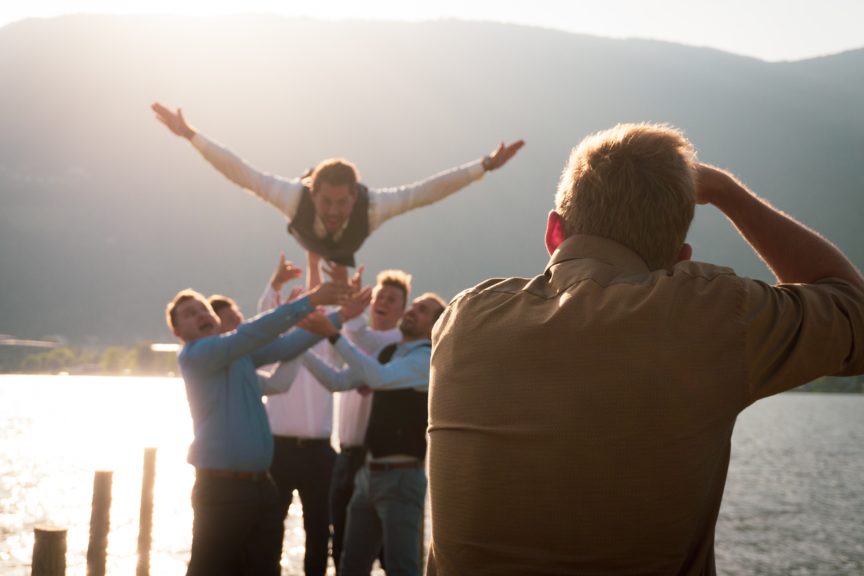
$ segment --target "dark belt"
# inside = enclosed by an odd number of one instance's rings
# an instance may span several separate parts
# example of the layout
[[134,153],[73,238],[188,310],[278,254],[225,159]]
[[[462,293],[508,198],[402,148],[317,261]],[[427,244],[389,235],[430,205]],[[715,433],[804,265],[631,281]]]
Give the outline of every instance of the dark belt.
[[303,448],[304,447],[313,447],[326,446],[330,445],[330,438],[307,438],[273,435],[274,442],[280,444],[286,444],[292,446]]
[[196,477],[205,477],[222,478],[258,482],[266,481],[271,477],[268,471],[261,472],[243,471],[216,469],[196,469]]
[[423,466],[423,462],[419,460],[411,460],[413,461],[389,462],[378,462],[372,461],[368,463],[369,472],[384,472],[399,469],[415,469]]
[[340,445],[340,453],[348,455],[359,454],[365,452],[365,447],[361,445],[362,446],[356,446]]

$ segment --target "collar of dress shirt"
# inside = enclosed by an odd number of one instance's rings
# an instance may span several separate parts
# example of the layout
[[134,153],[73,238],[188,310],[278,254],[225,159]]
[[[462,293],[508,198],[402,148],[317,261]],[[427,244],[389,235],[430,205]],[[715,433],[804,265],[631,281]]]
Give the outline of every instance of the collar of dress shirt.
[[577,234],[565,239],[554,252],[545,270],[546,274],[556,265],[564,262],[581,259],[592,259],[636,273],[648,273],[650,270],[642,258],[629,248],[615,241],[597,236],[583,235]]
[[[314,233],[319,238],[327,237],[328,233],[324,224],[317,214],[316,215],[314,221]],[[347,227],[350,219],[350,216],[338,231],[333,234],[332,237],[334,241],[339,241]]]

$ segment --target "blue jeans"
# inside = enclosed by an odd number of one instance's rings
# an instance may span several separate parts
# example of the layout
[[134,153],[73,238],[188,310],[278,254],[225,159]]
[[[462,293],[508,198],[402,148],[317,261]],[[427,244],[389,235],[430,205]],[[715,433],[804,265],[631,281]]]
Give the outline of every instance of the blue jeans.
[[416,468],[370,472],[368,466],[364,466],[356,473],[354,492],[348,508],[348,515],[344,546],[340,563],[340,576],[368,576],[383,542],[387,576],[418,576],[422,575],[421,554],[421,538],[427,481],[423,465]]
[[330,488],[330,506],[333,531],[332,536],[332,553],[337,575],[341,575],[340,564],[347,518],[348,507],[354,491],[354,478],[357,472],[363,465],[365,461],[365,450],[361,447],[353,447],[349,448],[343,447],[342,451],[336,457]]

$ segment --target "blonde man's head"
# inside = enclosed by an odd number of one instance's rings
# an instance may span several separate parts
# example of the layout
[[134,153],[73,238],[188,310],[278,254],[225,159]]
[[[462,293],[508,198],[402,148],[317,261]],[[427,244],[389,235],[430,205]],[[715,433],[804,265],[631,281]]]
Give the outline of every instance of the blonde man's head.
[[165,315],[168,327],[173,330],[177,327],[177,321],[176,310],[179,305],[188,300],[199,300],[206,304],[209,308],[210,305],[206,297],[194,290],[188,288],[178,292],[166,307]]
[[584,234],[608,238],[635,250],[652,270],[671,266],[684,242],[694,213],[696,156],[693,147],[680,131],[667,125],[637,124],[620,124],[611,129],[589,135],[572,152],[568,163],[561,177],[556,197],[556,211],[562,218],[565,235]]
[[376,278],[376,286],[391,286],[400,290],[403,295],[403,309],[411,292],[411,284],[412,276],[404,271],[396,269],[389,269],[379,272]]

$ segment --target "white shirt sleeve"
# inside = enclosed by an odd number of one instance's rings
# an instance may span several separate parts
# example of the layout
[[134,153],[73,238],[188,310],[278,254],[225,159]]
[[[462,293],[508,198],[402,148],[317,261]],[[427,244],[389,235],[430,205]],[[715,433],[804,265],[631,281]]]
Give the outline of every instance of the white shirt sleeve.
[[480,179],[484,173],[481,159],[464,165],[442,172],[422,181],[413,184],[392,188],[387,188],[370,190],[369,224],[370,232],[377,228],[387,220],[410,210],[434,203]]
[[398,328],[383,331],[373,330],[369,327],[365,318],[361,315],[345,323],[343,327],[343,334],[354,344],[367,354],[374,357],[383,347],[389,344],[398,342],[401,338],[401,334]]
[[303,185],[299,178],[288,179],[261,171],[249,164],[240,157],[215,142],[210,140],[198,133],[191,139],[191,143],[210,164],[227,178],[239,186],[251,192],[272,205],[285,215],[289,220],[293,218],[299,205]]
[[271,284],[268,282],[258,302],[258,312],[262,313],[274,308],[280,304],[280,294],[273,289]]
[[259,386],[263,395],[267,396],[286,393],[290,390],[297,377],[301,364],[301,356],[292,360],[280,362],[276,366],[271,375],[262,370],[258,370],[258,376]]

